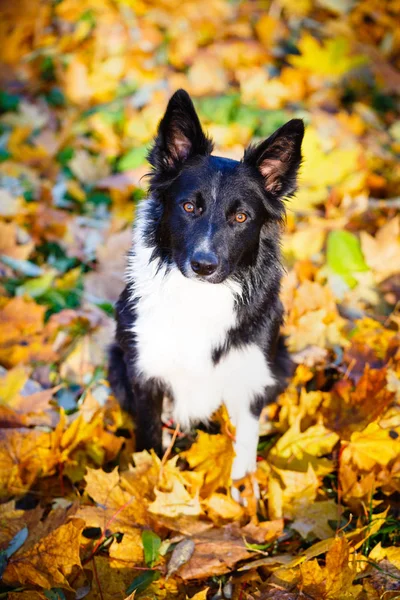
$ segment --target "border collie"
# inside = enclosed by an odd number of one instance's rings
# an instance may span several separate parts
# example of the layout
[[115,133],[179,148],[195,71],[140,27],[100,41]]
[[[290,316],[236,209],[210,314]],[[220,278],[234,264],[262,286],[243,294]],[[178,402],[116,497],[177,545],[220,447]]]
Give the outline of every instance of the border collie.
[[172,402],[174,420],[184,428],[198,422],[206,422],[224,401],[236,432],[232,480],[238,480],[255,471],[260,411],[284,390],[291,373],[291,362],[279,332],[283,317],[279,293],[283,270],[280,255],[280,233],[285,212],[283,199],[295,191],[304,127],[302,120],[292,119],[264,141],[247,149],[241,162],[212,155],[213,143],[204,133],[189,95],[181,89],[171,97],[148,158],[152,168],[148,197],[138,207],[126,274],[126,286],[116,306],[117,325],[116,340],[110,351],[109,380],[115,396],[136,418],[137,450],[154,448],[160,454],[162,450],[162,428],[161,417],[163,398],[168,396]]

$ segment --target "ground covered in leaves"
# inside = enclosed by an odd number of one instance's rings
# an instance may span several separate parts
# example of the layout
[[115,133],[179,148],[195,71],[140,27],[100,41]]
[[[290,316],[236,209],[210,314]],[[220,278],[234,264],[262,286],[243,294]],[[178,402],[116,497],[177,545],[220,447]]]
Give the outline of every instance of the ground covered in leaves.
[[[398,1],[302,0],[211,1],[204,5],[194,0],[21,0],[0,4],[1,67],[0,118],[0,544],[0,598],[34,600],[157,598],[312,600],[388,600],[400,597],[399,503],[400,497],[400,312],[400,229],[398,216],[400,185],[400,5]],[[145,193],[145,153],[170,94],[180,86],[194,95],[200,115],[221,154],[239,158],[248,141],[266,136],[294,115],[307,123],[299,193],[290,201],[283,247],[287,269],[282,296],[288,313],[284,331],[298,367],[288,391],[262,415],[257,477],[263,498],[257,507],[245,481],[246,509],[231,500],[229,475],[233,435],[223,410],[216,417],[216,433],[198,432],[178,436],[172,452],[161,461],[149,453],[134,453],[134,427],[109,393],[105,378],[105,349],[113,333],[112,306],[122,286],[123,267],[135,205]]]

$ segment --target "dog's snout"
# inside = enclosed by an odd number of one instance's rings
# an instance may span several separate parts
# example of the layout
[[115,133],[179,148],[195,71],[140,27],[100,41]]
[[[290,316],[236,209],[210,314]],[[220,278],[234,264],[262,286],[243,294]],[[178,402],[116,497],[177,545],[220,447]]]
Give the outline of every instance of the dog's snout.
[[193,254],[191,261],[191,267],[194,272],[198,275],[202,276],[206,276],[210,275],[215,272],[218,266],[218,259],[216,255],[210,252],[198,251]]

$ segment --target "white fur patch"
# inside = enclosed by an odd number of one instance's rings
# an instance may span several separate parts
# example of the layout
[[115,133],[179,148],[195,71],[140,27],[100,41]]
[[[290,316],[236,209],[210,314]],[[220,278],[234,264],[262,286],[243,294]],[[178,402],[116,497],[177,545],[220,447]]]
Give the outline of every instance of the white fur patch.
[[237,430],[237,459],[234,465],[235,478],[242,477],[247,471],[255,469],[256,450],[258,437],[258,420],[251,415],[250,405],[255,395],[274,382],[271,372],[260,349],[254,344],[230,350],[215,367],[212,361],[212,350],[222,344],[228,331],[236,323],[235,295],[241,291],[237,284],[230,283],[212,284],[185,278],[176,267],[167,272],[165,268],[158,268],[157,260],[150,262],[153,249],[145,247],[142,234],[145,215],[141,207],[135,227],[134,240],[135,253],[130,260],[126,277],[134,282],[134,295],[137,299],[137,318],[133,328],[136,338],[138,354],[137,369],[147,377],[161,378],[171,389],[174,397],[173,414],[175,420],[184,428],[194,421],[207,421],[223,401]]

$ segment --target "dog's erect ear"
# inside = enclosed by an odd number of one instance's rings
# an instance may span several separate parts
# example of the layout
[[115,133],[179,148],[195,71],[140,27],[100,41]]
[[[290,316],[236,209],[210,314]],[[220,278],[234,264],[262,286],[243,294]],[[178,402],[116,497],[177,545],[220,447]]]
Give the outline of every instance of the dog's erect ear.
[[304,125],[302,119],[293,119],[280,128],[266,140],[255,146],[250,146],[245,152],[243,162],[256,167],[264,178],[264,183],[265,191],[275,198],[290,195],[296,188],[296,182],[298,170],[302,159],[301,152],[301,145],[304,134]]
[[213,148],[212,142],[204,133],[201,127],[200,122],[190,97],[186,91],[180,89],[171,97],[164,115],[159,125],[154,144],[149,153],[148,160],[155,169],[164,170],[171,170],[176,168],[190,157],[197,155],[207,155],[211,153]]

